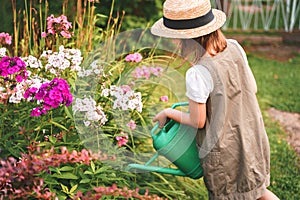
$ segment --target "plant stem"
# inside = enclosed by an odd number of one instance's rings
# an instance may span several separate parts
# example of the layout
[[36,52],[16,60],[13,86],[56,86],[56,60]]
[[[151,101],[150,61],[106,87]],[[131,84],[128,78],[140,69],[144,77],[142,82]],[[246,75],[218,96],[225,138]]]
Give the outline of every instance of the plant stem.
[[[26,22],[25,25],[24,30],[25,44],[27,41],[28,45],[28,49],[31,54],[31,49],[31,16],[32,18],[31,14],[31,10],[30,13],[28,12],[27,1],[28,0],[24,0],[25,5],[24,22]],[[24,49],[23,51],[27,52],[29,52]],[[30,1],[30,7],[31,5],[31,0]],[[27,15],[29,14],[29,16]],[[30,19],[28,19],[29,17]]]
[[12,5],[13,17],[14,34],[14,50],[13,54],[16,56],[18,53],[18,37],[17,24],[16,9],[16,0],[11,0]]

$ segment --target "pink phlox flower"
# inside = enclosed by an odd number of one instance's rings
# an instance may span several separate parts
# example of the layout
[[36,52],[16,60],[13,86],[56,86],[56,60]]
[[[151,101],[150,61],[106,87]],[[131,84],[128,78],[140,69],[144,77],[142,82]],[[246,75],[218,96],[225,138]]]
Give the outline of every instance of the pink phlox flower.
[[128,62],[140,62],[142,59],[143,58],[141,54],[139,53],[132,53],[134,54],[129,54],[125,57],[125,61]]
[[133,73],[133,77],[137,79],[140,78],[144,77],[143,76],[143,70],[140,68],[139,67],[135,68],[135,71]]
[[157,77],[162,75],[163,71],[164,70],[160,67],[151,67],[143,66],[141,67],[136,67],[134,72],[133,73],[133,77],[137,79],[140,78],[144,78],[148,79],[152,76],[150,75],[156,76],[157,76]]
[[136,124],[134,120],[130,120],[128,124],[127,122],[127,126],[131,129],[129,130],[134,130],[136,128]]
[[160,99],[160,101],[164,102],[168,102],[169,98],[168,100],[168,96],[161,96]]
[[71,39],[71,34],[65,31],[61,31],[61,33],[60,34],[64,37],[69,39],[70,37]]
[[151,67],[150,70],[154,76],[161,76],[163,72],[163,69],[160,67]]
[[121,88],[124,94],[126,94],[128,92],[132,91],[131,87],[127,85],[121,85]]
[[127,144],[128,140],[128,134],[122,131],[121,131],[119,135],[115,137],[117,138],[116,139],[118,142],[118,146],[120,147]]
[[12,38],[8,33],[2,32],[0,34],[0,44],[4,44],[2,45],[8,44],[6,45],[11,45],[12,39]]
[[42,32],[41,35],[42,38],[44,38],[48,35],[47,34],[46,32]]
[[59,34],[65,38],[71,38],[71,34],[68,30],[72,28],[72,24],[68,21],[66,16],[62,15],[56,18],[55,18],[53,14],[48,17],[47,18],[47,33],[45,32],[42,33],[42,37],[46,37],[48,33],[49,34],[52,35]]

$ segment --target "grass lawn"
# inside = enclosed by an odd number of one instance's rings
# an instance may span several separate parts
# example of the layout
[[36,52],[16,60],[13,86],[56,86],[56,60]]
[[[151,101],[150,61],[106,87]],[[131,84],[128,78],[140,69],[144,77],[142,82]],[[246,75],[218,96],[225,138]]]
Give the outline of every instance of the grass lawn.
[[286,199],[293,200],[300,199],[300,160],[292,149],[287,143],[285,139],[286,138],[286,134],[278,123],[271,120],[266,112],[269,107],[274,107],[277,109],[293,112],[300,112],[300,94],[299,90],[300,82],[299,76],[300,72],[300,54],[287,62],[281,62],[260,58],[250,54],[248,55],[249,63],[252,69],[258,85],[258,94],[257,94],[264,117],[266,127],[270,142],[271,150],[271,185],[270,189],[279,196],[280,199]]

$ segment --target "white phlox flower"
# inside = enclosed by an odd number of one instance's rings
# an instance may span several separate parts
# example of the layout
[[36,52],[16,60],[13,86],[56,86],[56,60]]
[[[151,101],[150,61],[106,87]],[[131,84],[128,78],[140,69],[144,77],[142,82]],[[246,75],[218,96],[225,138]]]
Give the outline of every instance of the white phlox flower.
[[93,98],[89,97],[86,97],[82,99],[78,98],[76,98],[75,103],[72,108],[74,113],[74,114],[79,111],[80,113],[81,111],[84,115],[85,120],[84,121],[85,126],[89,126],[90,125],[92,121],[98,122],[101,124],[99,125],[104,125],[107,120],[106,116],[101,106],[96,106],[96,102]]
[[5,57],[6,55],[6,48],[0,48],[0,57]]
[[27,57],[22,58],[22,59],[26,64],[28,67],[38,69],[38,68],[42,68],[42,64],[40,60],[37,58],[31,55],[30,55]]
[[10,96],[9,101],[11,103],[16,103],[14,104],[20,103],[23,98],[24,100],[24,96],[26,85],[24,82],[20,82],[22,83],[18,83],[14,89],[15,92]]

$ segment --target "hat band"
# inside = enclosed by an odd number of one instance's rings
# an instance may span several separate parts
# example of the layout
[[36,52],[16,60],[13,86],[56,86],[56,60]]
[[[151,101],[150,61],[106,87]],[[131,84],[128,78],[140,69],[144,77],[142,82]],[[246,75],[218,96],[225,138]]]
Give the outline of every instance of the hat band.
[[163,24],[167,27],[173,29],[191,29],[200,27],[205,25],[212,21],[214,18],[214,16],[211,9],[208,13],[202,16],[195,18],[191,19],[187,19],[175,20],[169,19],[163,16]]

